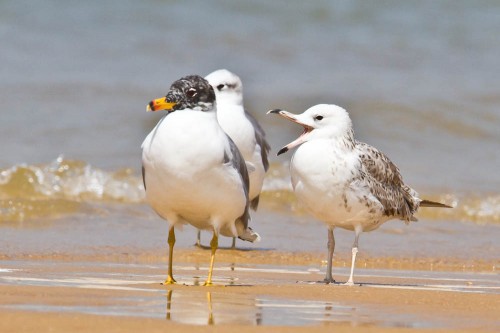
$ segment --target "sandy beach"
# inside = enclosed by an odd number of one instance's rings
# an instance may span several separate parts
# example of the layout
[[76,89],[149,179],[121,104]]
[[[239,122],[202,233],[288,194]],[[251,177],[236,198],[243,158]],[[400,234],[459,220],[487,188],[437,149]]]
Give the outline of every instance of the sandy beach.
[[[433,332],[500,332],[500,131],[499,54],[500,9],[496,1],[449,1],[391,2],[350,0],[314,2],[234,1],[30,1],[0,0],[2,48],[0,55],[0,137],[3,143],[0,158],[0,332],[239,332]],[[215,260],[214,287],[201,287],[208,273],[210,250],[193,247],[197,231],[188,226],[177,232],[173,267],[178,286],[162,286],[167,270],[167,225],[146,202],[141,169],[141,143],[165,114],[144,112],[151,98],[164,95],[172,82],[191,73],[203,76],[222,67],[234,72],[243,80],[245,108],[261,123],[272,150],[258,210],[252,213],[251,227],[263,237],[259,244],[237,242],[238,251],[228,249],[232,239],[221,237]],[[354,233],[336,228],[333,275],[338,284],[317,284],[325,275],[327,228],[301,208],[292,190],[289,171],[292,152],[276,156],[281,147],[300,136],[300,126],[266,115],[267,110],[281,108],[297,114],[318,103],[335,104],[347,109],[353,121],[355,137],[381,150],[398,166],[406,182],[424,198],[452,205],[455,209],[421,209],[416,222],[391,221],[360,237],[353,288],[341,285],[348,279]],[[204,230],[201,243],[208,244],[211,236]]]
[[[321,264],[321,256],[307,253],[274,253],[268,256],[263,251],[222,249],[218,253],[213,287],[200,287],[206,276],[208,251],[194,247],[177,251],[174,272],[179,284],[171,286],[161,286],[166,270],[166,257],[157,253],[112,255],[104,250],[101,256],[80,255],[76,253],[66,255],[40,255],[34,258],[4,258],[0,263],[0,332],[134,332],[138,330],[157,332],[172,329],[181,332],[206,331],[210,325],[219,332],[240,331],[294,331],[299,332],[322,331],[326,328],[338,331],[382,332],[394,330],[460,332],[495,331],[499,329],[500,283],[495,272],[464,271],[458,263],[449,263],[445,270],[420,270],[407,261],[390,258],[374,258],[370,268],[359,268],[355,277],[356,286],[330,285],[314,282],[322,280],[324,269]],[[338,282],[345,282],[348,273],[347,268],[335,266],[334,275]],[[398,269],[387,269],[389,265],[402,267]]]

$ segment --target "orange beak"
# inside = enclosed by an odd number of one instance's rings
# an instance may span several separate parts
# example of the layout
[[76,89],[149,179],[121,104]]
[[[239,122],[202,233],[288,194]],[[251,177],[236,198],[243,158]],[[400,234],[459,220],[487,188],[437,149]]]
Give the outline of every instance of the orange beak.
[[155,112],[153,111],[165,110],[169,111],[173,109],[173,107],[178,103],[172,102],[168,102],[166,101],[166,97],[162,97],[162,98],[155,99],[150,102],[147,106],[146,110]]

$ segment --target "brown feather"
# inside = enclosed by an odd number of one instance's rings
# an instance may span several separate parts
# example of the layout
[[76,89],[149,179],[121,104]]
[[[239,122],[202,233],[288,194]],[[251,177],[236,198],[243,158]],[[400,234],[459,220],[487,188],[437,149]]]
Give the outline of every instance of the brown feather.
[[420,207],[430,207],[447,208],[453,208],[453,206],[450,206],[445,204],[423,199],[420,203]]

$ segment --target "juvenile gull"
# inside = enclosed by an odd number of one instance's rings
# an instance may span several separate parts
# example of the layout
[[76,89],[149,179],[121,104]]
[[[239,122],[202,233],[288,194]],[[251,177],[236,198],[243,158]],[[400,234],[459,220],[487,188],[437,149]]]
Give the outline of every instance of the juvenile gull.
[[224,132],[217,121],[215,97],[215,93],[207,81],[201,77],[193,75],[182,78],[173,83],[165,97],[154,100],[148,105],[148,110],[154,111],[163,110],[169,111],[146,138],[142,145],[143,151],[142,158],[144,183],[146,190],[146,199],[155,211],[169,223],[169,261],[168,274],[165,284],[175,283],[172,272],[173,249],[175,242],[174,226],[188,223],[199,229],[208,229],[213,231],[213,237],[211,241],[211,258],[208,277],[204,285],[211,285],[214,260],[219,234],[230,237],[237,237],[250,242],[258,241],[260,237],[248,225],[250,219],[249,212],[249,180],[245,162],[234,143]]
[[[246,162],[249,173],[250,183],[249,197],[252,209],[256,210],[258,206],[260,193],[263,185],[265,174],[269,167],[268,154],[270,147],[265,138],[265,132],[255,118],[244,109],[243,100],[242,81],[237,75],[225,69],[220,69],[209,74],[205,78],[213,88],[215,92],[217,104],[217,118],[221,127],[230,137],[234,142],[238,148]],[[197,245],[200,246],[200,232],[198,230]],[[235,238],[233,238],[232,248],[235,248]]]
[[355,231],[355,238],[352,250],[352,260],[350,276],[346,284],[353,285],[353,275],[360,232],[374,230],[388,220],[399,219],[405,222],[416,221],[414,215],[420,206],[452,208],[440,203],[420,199],[417,192],[404,183],[398,168],[381,152],[372,146],[355,140],[351,120],[346,110],[336,105],[319,104],[310,108],[299,116],[277,108],[267,113],[275,113],[304,127],[304,131],[301,136],[281,149],[278,155],[300,145],[292,157],[290,168],[293,188],[298,199],[314,217],[324,222],[328,227],[328,257],[326,275],[324,280],[326,283],[335,282],[332,276],[332,260],[335,244],[333,230],[337,227]]

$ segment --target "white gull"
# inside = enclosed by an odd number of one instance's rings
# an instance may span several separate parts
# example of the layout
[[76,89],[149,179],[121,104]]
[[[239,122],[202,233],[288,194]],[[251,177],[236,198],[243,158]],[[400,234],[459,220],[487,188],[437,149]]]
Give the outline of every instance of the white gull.
[[327,283],[334,282],[332,275],[332,260],[335,244],[333,229],[337,227],[355,231],[355,238],[352,250],[352,259],[350,276],[346,284],[353,285],[353,275],[360,232],[375,230],[388,220],[399,219],[407,223],[417,220],[414,216],[420,206],[436,207],[451,207],[440,203],[420,199],[417,192],[405,184],[396,165],[391,162],[387,156],[372,146],[355,140],[350,117],[346,110],[336,105],[319,104],[298,115],[279,109],[272,110],[267,113],[276,113],[304,127],[304,131],[301,136],[280,150],[278,155],[286,152],[293,147],[299,146],[292,158],[290,167],[293,189],[298,199],[314,217],[324,222],[328,228],[328,255],[326,275],[324,281]]
[[[256,210],[259,203],[260,193],[263,185],[265,174],[269,167],[268,154],[270,147],[265,138],[265,132],[255,118],[245,110],[243,103],[243,87],[241,79],[235,74],[225,69],[219,69],[209,74],[205,78],[211,85],[215,92],[217,104],[217,118],[222,128],[230,137],[234,142],[238,148],[246,162],[247,168],[249,173],[250,183],[249,197],[251,202],[251,208]],[[200,232],[198,232],[197,246],[200,246]],[[235,239],[233,238],[232,248],[235,248]]]
[[249,219],[249,180],[245,163],[236,146],[218,124],[216,112],[215,93],[207,81],[201,77],[193,75],[185,77],[174,82],[166,96],[152,101],[148,106],[150,111],[165,110],[169,111],[146,138],[142,145],[143,175],[147,201],[157,213],[169,222],[169,261],[168,274],[165,284],[175,283],[172,271],[173,248],[175,243],[174,226],[181,224],[190,224],[199,229],[208,229],[214,233],[210,244],[212,249],[209,273],[205,285],[211,285],[215,252],[218,246],[218,234],[230,237],[236,237],[253,242],[261,238],[248,227]]

